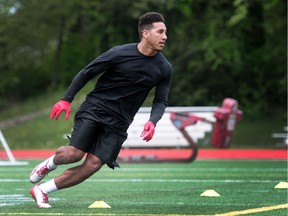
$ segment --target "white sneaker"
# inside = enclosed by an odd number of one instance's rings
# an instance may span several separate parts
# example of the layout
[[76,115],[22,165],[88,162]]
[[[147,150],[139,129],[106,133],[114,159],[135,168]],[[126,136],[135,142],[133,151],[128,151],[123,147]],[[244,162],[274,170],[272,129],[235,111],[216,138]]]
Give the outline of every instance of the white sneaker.
[[34,199],[36,203],[38,208],[50,208],[53,206],[49,205],[48,196],[47,194],[42,191],[42,190],[38,188],[38,185],[37,185],[32,188],[31,187],[30,194],[31,194],[33,199]]
[[48,164],[50,158],[41,163],[33,169],[30,175],[30,182],[33,183],[37,183],[41,181],[50,171],[55,170],[53,169],[49,169]]

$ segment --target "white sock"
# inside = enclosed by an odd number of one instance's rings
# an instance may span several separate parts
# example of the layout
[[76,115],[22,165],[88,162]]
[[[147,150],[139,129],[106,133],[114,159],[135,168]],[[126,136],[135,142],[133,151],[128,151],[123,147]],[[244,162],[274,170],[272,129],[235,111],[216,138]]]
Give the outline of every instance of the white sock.
[[49,170],[53,170],[57,168],[57,166],[54,162],[53,160],[55,156],[55,154],[49,158],[48,161],[48,165],[47,163]]
[[42,190],[44,192],[48,194],[49,193],[57,191],[58,189],[55,183],[54,179],[53,179],[51,180],[50,180],[44,183],[39,185],[38,188]]

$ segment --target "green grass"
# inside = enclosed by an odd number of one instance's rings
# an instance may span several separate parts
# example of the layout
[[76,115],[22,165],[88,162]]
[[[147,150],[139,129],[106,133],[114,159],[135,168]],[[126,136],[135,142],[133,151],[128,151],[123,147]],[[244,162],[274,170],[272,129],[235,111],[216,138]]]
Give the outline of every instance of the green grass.
[[[287,181],[287,162],[274,160],[252,161],[215,161],[199,160],[190,164],[175,163],[139,164],[121,164],[121,168],[113,171],[105,167],[85,182],[72,188],[61,190],[50,194],[49,199],[53,209],[38,209],[28,193],[33,185],[29,182],[28,177],[32,169],[39,161],[30,161],[29,166],[17,167],[0,167],[0,179],[1,185],[0,189],[1,209],[0,215],[27,215],[31,216],[42,215],[86,216],[90,215],[137,216],[181,215],[185,216],[192,215],[236,215],[277,216],[287,216],[287,207],[273,210],[274,207],[283,204],[287,204],[287,189],[277,189],[273,188],[280,182]],[[105,201],[112,208],[88,208],[94,201]],[[205,190],[215,190],[221,197],[208,197],[200,196]],[[57,176],[66,168],[71,166],[65,165],[50,173],[47,180]],[[251,213],[252,209],[258,209],[257,213]],[[239,211],[239,214],[227,214],[235,211]]]

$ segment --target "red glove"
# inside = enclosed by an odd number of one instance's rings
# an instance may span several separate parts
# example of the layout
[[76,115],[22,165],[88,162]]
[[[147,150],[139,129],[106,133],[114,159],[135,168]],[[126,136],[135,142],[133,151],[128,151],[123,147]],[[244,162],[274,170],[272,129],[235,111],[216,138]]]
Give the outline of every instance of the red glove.
[[66,120],[68,120],[70,113],[70,103],[66,101],[62,100],[60,100],[60,101],[56,103],[53,107],[51,111],[50,118],[51,119],[53,119],[55,117],[56,120],[58,120],[58,118],[63,110],[64,111],[66,112]]
[[140,137],[143,137],[143,140],[147,142],[151,140],[154,134],[155,130],[155,126],[153,122],[149,121],[144,125],[144,129],[143,132],[142,132]]

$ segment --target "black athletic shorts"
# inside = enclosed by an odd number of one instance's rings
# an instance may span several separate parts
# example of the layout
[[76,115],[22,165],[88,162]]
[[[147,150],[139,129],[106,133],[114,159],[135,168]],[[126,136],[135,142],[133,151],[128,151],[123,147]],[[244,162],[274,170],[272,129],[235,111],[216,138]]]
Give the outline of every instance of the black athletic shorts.
[[76,148],[85,152],[94,154],[105,164],[107,164],[110,168],[119,167],[116,161],[122,145],[127,137],[127,130],[130,125],[116,118],[109,113],[105,112],[103,108],[98,108],[94,105],[87,101],[85,101],[79,108],[79,109],[75,115],[74,122],[73,130],[71,136],[70,145]]

